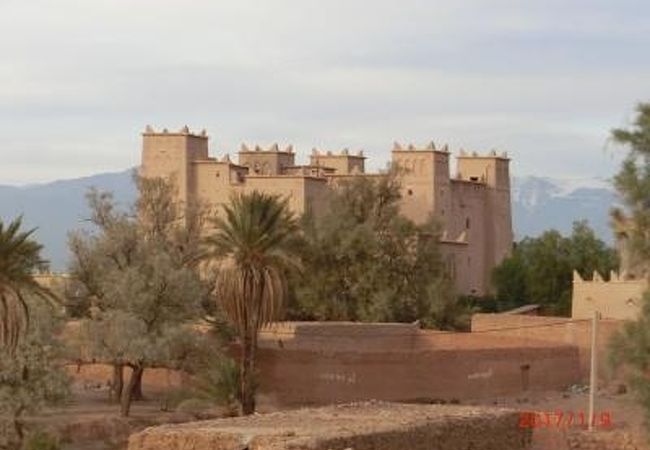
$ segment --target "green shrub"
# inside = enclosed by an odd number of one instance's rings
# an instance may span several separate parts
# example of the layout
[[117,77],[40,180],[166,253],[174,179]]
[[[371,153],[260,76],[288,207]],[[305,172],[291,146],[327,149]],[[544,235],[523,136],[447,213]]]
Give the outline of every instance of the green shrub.
[[48,433],[39,431],[35,433],[28,437],[23,446],[23,450],[61,450],[61,445],[59,439],[52,435]]

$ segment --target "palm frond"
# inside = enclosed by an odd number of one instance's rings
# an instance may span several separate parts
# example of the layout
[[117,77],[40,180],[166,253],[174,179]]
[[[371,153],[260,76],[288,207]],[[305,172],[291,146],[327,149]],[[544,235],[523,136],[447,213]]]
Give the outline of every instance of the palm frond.
[[21,231],[22,225],[22,217],[17,218],[6,226],[0,219],[0,350],[5,349],[11,352],[15,350],[21,337],[25,334],[29,326],[29,308],[25,299],[25,295],[30,294],[46,299],[51,302],[56,302],[57,298],[54,293],[47,288],[38,284],[33,275],[35,271],[45,268],[46,262],[40,256],[42,246],[33,239],[34,229],[27,231]]
[[229,204],[223,206],[223,215],[212,220],[214,232],[205,239],[203,258],[219,262],[215,293],[229,319],[241,335],[246,335],[279,318],[282,312],[287,292],[286,271],[291,270],[300,270],[301,265],[292,241],[298,230],[298,223],[288,209],[288,200],[255,191],[249,194],[234,196]]

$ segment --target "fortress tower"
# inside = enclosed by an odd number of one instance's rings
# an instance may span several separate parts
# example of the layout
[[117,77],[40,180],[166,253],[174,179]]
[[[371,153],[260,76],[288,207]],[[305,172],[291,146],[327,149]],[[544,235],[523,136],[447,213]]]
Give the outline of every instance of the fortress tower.
[[418,223],[423,223],[435,217],[445,223],[445,214],[449,214],[450,206],[449,152],[446,146],[438,150],[432,142],[425,147],[419,149],[411,143],[404,148],[397,142],[393,145],[392,158],[393,165],[399,170],[402,181],[402,213]]
[[145,177],[166,177],[174,179],[179,199],[183,204],[187,204],[195,194],[196,182],[192,168],[192,163],[197,160],[208,159],[208,137],[204,130],[201,134],[192,134],[186,126],[177,132],[170,132],[165,129],[161,132],[155,132],[149,125],[142,135],[143,139],[141,173]]
[[509,165],[510,161],[505,153],[498,155],[494,150],[487,155],[481,156],[474,154],[470,155],[461,153],[458,159],[458,178],[484,183],[486,187],[486,193],[484,202],[485,212],[485,267],[490,268],[496,266],[511,253],[513,238],[511,207]]

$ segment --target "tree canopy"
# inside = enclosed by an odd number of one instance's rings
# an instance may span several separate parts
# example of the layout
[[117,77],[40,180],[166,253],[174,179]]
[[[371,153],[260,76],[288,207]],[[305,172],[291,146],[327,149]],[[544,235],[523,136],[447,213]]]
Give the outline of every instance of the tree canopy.
[[132,373],[128,386],[122,391],[122,414],[128,415],[131,402],[145,368],[158,366],[178,367],[189,351],[194,348],[192,326],[203,314],[201,307],[202,300],[209,295],[209,287],[189,265],[198,246],[198,227],[194,227],[187,209],[173,202],[172,187],[162,179],[138,179],[139,199],[135,209],[130,212],[119,211],[110,194],[91,191],[88,195],[92,223],[97,227],[94,233],[75,232],[69,237],[73,258],[71,273],[83,286],[82,292],[75,300],[83,304],[74,310],[85,311],[82,333],[81,359],[102,361],[120,368],[130,366]]
[[607,279],[611,270],[618,269],[618,260],[615,250],[597,237],[586,221],[574,222],[571,235],[565,237],[556,230],[550,230],[535,238],[528,237],[517,243],[511,256],[503,261],[493,272],[493,282],[496,288],[496,301],[498,310],[505,310],[528,304],[540,304],[547,314],[570,315],[572,286],[572,274],[575,269],[584,279],[591,279],[595,270]]
[[324,214],[307,216],[303,221],[304,241],[301,250],[304,268],[302,276],[296,279],[290,312],[292,318],[315,320],[388,321],[409,322],[419,320],[426,326],[441,328],[453,328],[459,326],[464,312],[456,300],[439,251],[439,227],[433,220],[419,226],[399,213],[400,186],[398,173],[391,172],[379,178],[355,177],[339,182],[339,187],[330,194],[329,204]]

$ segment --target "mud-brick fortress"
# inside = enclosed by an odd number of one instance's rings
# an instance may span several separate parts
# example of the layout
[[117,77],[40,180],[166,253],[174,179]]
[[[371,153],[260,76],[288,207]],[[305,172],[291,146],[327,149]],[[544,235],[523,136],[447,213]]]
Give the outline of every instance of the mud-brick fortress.
[[[490,291],[490,275],[492,268],[510,253],[513,240],[510,199],[509,160],[505,154],[498,155],[494,152],[483,156],[461,152],[457,159],[457,174],[450,177],[450,154],[447,147],[438,148],[432,143],[424,148],[417,148],[412,145],[402,146],[396,143],[392,151],[392,164],[401,168],[402,214],[420,224],[433,216],[443,224],[442,250],[459,293],[481,295]],[[375,177],[383,175],[366,173],[363,152],[353,154],[345,150],[335,154],[314,149],[308,165],[297,165],[292,145],[281,150],[276,144],[267,149],[242,145],[236,162],[226,155],[219,159],[209,156],[207,132],[193,133],[186,127],[177,132],[147,128],[143,134],[141,174],[146,177],[163,177],[175,180],[179,203],[200,202],[216,209],[228,201],[233,193],[259,191],[278,194],[287,198],[293,211],[298,214],[309,212],[317,215],[326,208],[327,194],[340,180],[353,177]]]

